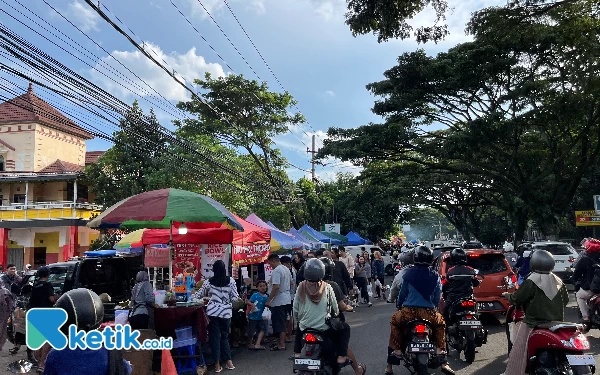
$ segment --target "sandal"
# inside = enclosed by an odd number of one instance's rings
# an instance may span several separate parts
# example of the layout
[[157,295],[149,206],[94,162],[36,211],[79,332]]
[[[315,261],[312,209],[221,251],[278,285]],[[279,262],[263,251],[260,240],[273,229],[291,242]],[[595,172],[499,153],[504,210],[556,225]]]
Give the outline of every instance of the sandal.
[[285,351],[286,349],[285,347],[281,348],[275,345],[275,346],[270,347],[270,351]]
[[258,346],[260,347],[254,347],[250,349],[252,350],[259,351],[266,350],[266,347],[262,346]]
[[393,370],[392,372],[389,372],[386,370],[384,374],[387,375],[394,375],[394,374]]
[[367,368],[365,364],[363,363],[359,363],[358,366],[360,368],[363,370],[362,373],[362,375],[365,375],[366,373]]

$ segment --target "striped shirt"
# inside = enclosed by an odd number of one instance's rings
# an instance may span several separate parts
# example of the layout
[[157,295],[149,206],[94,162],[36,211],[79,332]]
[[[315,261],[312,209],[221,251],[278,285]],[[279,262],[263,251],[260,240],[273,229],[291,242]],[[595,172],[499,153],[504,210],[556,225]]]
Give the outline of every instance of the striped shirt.
[[237,290],[237,286],[234,279],[230,278],[229,286],[221,287],[217,287],[210,284],[209,280],[205,280],[200,290],[193,296],[198,299],[209,296],[210,300],[206,308],[208,316],[217,317],[227,319],[232,318],[232,301],[239,298],[239,295]]

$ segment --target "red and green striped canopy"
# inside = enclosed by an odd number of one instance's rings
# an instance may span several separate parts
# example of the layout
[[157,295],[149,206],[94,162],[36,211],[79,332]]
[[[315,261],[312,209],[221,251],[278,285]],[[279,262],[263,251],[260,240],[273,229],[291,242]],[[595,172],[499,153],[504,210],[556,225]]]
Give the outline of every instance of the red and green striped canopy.
[[243,227],[236,219],[223,205],[211,198],[200,194],[183,190],[169,188],[142,193],[123,200],[107,209],[100,215],[89,222],[87,226],[93,228],[109,228],[120,227],[132,229],[151,228],[170,228],[171,222],[194,223],[205,223],[216,227],[223,225],[243,231]]

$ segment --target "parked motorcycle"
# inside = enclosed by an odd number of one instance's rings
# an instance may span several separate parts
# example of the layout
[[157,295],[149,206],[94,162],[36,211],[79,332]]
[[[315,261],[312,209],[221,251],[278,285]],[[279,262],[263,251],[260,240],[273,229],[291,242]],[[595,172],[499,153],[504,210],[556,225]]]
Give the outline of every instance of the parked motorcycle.
[[429,375],[429,368],[436,369],[443,365],[445,361],[444,355],[435,355],[435,345],[430,341],[432,333],[431,324],[428,320],[418,320],[409,321],[406,325],[405,337],[409,339],[402,358],[404,365],[412,374],[421,375]]
[[293,371],[297,374],[302,375],[337,375],[340,370],[336,362],[337,358],[332,340],[318,331],[309,330],[303,334],[302,340],[303,346],[300,357],[294,359]]
[[592,327],[600,328],[600,294],[596,294],[588,299],[589,313],[590,319],[589,328],[594,328]]
[[473,297],[468,297],[455,302],[451,308],[449,313],[450,319],[447,330],[447,346],[453,348],[460,354],[461,351],[464,351],[466,362],[471,363],[475,360],[476,347],[480,347],[487,342],[488,331],[484,329],[480,320],[476,302]]

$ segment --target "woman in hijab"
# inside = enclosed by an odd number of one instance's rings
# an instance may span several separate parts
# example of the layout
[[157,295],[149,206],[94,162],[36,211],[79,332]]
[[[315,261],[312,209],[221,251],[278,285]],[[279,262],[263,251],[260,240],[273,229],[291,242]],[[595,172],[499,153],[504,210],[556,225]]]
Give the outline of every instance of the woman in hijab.
[[567,289],[560,279],[552,273],[555,263],[552,254],[543,250],[537,250],[532,254],[530,262],[531,273],[515,293],[502,293],[512,305],[524,307],[525,317],[517,333],[508,361],[505,375],[520,375],[524,373],[527,363],[527,348],[529,336],[535,326],[545,323],[564,320],[564,310],[569,300]]
[[139,271],[136,276],[136,283],[133,288],[131,297],[130,308],[129,323],[132,329],[148,329],[150,326],[150,317],[153,316],[153,311],[155,299],[152,286],[149,280],[149,274],[145,271]]
[[[0,281],[0,322],[7,322],[13,310],[14,306],[14,301],[12,293],[5,287],[3,281]],[[7,331],[6,326],[2,326],[0,330],[0,350],[2,349],[7,340]]]
[[215,361],[215,372],[220,373],[223,369],[222,364],[225,363],[225,367],[230,370],[236,369],[231,360],[231,352],[229,342],[229,334],[232,315],[232,301],[240,298],[239,297],[237,286],[234,279],[227,276],[224,262],[218,259],[213,265],[213,276],[204,282],[200,290],[193,296],[198,299],[205,297],[209,297],[210,299],[206,307],[209,318],[209,341]]

